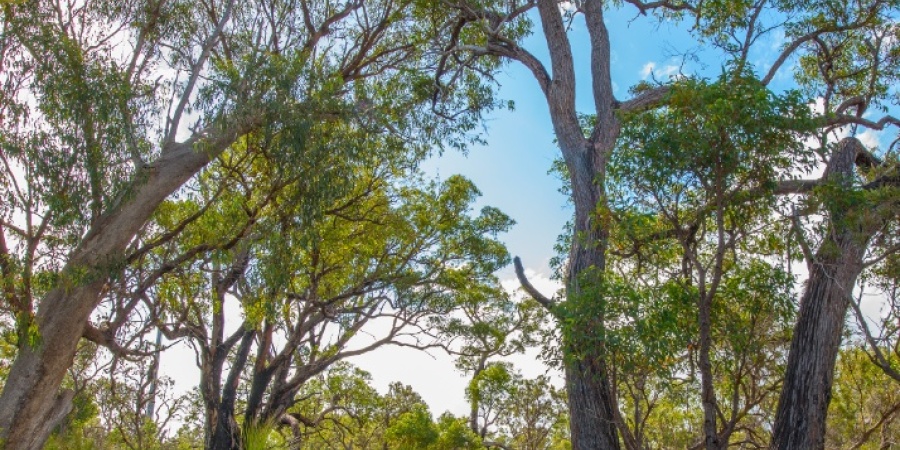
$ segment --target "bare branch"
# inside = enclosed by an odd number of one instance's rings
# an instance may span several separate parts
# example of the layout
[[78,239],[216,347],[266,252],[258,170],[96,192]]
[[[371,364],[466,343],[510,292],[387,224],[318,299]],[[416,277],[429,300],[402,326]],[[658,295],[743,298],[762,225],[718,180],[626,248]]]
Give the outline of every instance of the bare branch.
[[540,293],[530,282],[525,275],[523,266],[520,258],[518,256],[513,259],[517,277],[523,289],[534,299],[550,312],[555,315],[556,306],[557,306],[556,302]]
[[837,114],[827,119],[826,123],[828,126],[832,126],[853,125],[851,124],[861,125],[874,130],[883,130],[888,125],[892,125],[900,127],[900,120],[892,116],[888,115],[883,117],[877,121],[874,121],[853,115],[841,114]]
[[168,132],[164,142],[174,142],[180,122],[182,116],[193,91],[202,69],[209,57],[213,47],[218,41],[224,31],[224,27],[230,19],[235,0],[229,0],[225,7],[224,12],[216,27],[213,32],[204,43],[201,54],[193,67],[184,91],[175,111],[171,121],[171,127]]
[[774,191],[775,195],[779,195],[802,194],[807,193],[820,184],[820,180],[799,179],[795,180],[783,180],[779,181]]
[[697,12],[697,8],[685,2],[673,2],[668,0],[664,0],[649,2],[642,2],[638,0],[625,0],[626,2],[635,6],[639,10],[641,15],[647,15],[647,11],[659,8],[667,9],[673,11],[685,11]]
[[850,303],[853,309],[865,339],[871,351],[869,355],[875,364],[883,370],[885,374],[897,381],[900,382],[900,372],[888,361],[871,332],[869,328],[868,323],[862,312],[858,301],[850,297]]
[[82,337],[98,345],[106,348],[117,357],[146,357],[155,354],[157,350],[145,351],[141,351],[127,348],[120,345],[115,339],[111,330],[105,329],[100,329],[96,327],[91,323],[87,323],[84,328]]
[[855,22],[846,25],[825,27],[818,29],[799,37],[784,49],[766,75],[762,80],[762,84],[768,85],[786,60],[802,45],[815,39],[824,34],[853,30],[861,27],[870,22],[876,15],[879,2],[875,2],[869,10],[866,16]]

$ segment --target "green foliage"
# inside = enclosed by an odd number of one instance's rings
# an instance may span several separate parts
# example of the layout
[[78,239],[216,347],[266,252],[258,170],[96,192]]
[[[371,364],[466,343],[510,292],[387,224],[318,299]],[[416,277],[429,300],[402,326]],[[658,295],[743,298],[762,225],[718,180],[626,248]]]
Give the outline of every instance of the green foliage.
[[[718,195],[724,202],[733,202],[737,206],[771,195],[776,180],[790,176],[790,170],[808,167],[812,162],[813,153],[803,145],[802,138],[812,125],[809,109],[796,91],[776,96],[750,74],[725,73],[712,83],[703,80],[685,79],[674,86],[664,109],[642,113],[626,118],[621,141],[610,168],[610,183],[614,188],[613,205],[633,205],[641,212],[656,212],[647,202],[659,202],[660,214],[675,213],[675,207],[701,214]],[[734,221],[743,220],[747,213],[745,206],[731,213]]]
[[835,375],[835,386],[829,408],[826,448],[840,448],[881,449],[900,438],[900,424],[896,421],[900,410],[900,396],[897,392],[896,382],[884,374],[882,370],[872,363],[863,349],[848,347],[841,351],[838,360]]
[[412,410],[401,415],[393,425],[386,430],[385,436],[387,441],[398,450],[426,449],[434,446],[438,440],[439,433],[430,413],[425,405],[419,405]]
[[401,415],[397,420],[385,433],[386,440],[392,449],[401,450],[479,450],[484,448],[479,437],[472,432],[467,426],[464,419],[458,419],[448,414],[442,415],[436,423],[425,406],[421,405]]

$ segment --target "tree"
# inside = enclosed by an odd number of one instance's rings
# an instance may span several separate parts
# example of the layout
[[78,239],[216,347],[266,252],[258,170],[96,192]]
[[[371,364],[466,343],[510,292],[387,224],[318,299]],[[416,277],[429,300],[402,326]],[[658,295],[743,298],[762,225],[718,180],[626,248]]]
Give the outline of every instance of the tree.
[[470,376],[469,399],[470,405],[469,428],[484,439],[490,427],[489,419],[481,414],[480,396],[473,391],[483,373],[497,363],[495,359],[509,357],[537,345],[542,321],[544,314],[537,303],[530,301],[516,302],[498,285],[490,289],[472,290],[464,297],[458,299],[459,308],[456,316],[438,316],[432,325],[436,329],[435,336],[437,342],[449,353],[455,356],[457,368]]
[[[674,84],[665,108],[625,118],[621,146],[610,163],[612,215],[624,249],[633,248],[623,261],[621,271],[669,272],[670,295],[695,299],[697,367],[700,377],[705,449],[715,449],[727,446],[740,418],[763,399],[749,398],[739,407],[741,392],[767,393],[760,385],[741,390],[742,378],[752,372],[748,363],[762,348],[748,348],[749,341],[772,342],[767,336],[753,334],[756,322],[768,323],[776,336],[784,329],[792,311],[790,299],[791,276],[765,262],[766,254],[753,254],[753,247],[778,237],[755,237],[766,226],[776,199],[774,192],[779,180],[788,177],[791,169],[812,158],[801,141],[803,128],[808,121],[808,108],[794,92],[778,99],[750,74],[727,72],[713,83],[689,79]],[[719,369],[730,365],[733,375],[728,413],[724,413],[715,389],[714,358]],[[666,261],[658,256],[642,256],[662,245],[653,242],[651,249],[640,248],[649,244],[641,241],[674,239],[677,257]],[[715,345],[730,345],[727,358],[716,358]],[[746,321],[739,321],[741,312],[747,314]],[[775,347],[764,350],[777,354]]]
[[[425,346],[414,337],[430,318],[453,313],[459,307],[457,299],[488,292],[496,282],[492,274],[509,258],[495,236],[510,227],[511,221],[496,209],[485,207],[478,216],[470,217],[470,205],[479,193],[471,183],[458,176],[441,183],[417,184],[408,167],[394,166],[374,152],[368,160],[344,174],[350,182],[346,194],[332,200],[329,195],[316,207],[304,181],[280,186],[278,192],[240,187],[209,209],[172,244],[174,255],[190,255],[197,245],[211,247],[233,232],[232,245],[185,264],[177,272],[164,276],[156,294],[163,308],[156,312],[164,333],[171,338],[186,337],[197,348],[201,371],[200,385],[207,411],[207,435],[209,448],[235,448],[241,440],[238,415],[242,407],[244,426],[281,422],[304,383],[338,361],[388,345]],[[255,204],[256,197],[279,207],[250,220],[248,227],[229,216],[268,207]],[[371,340],[355,339],[366,326],[379,323],[385,326]],[[225,310],[233,303],[243,315],[241,324],[228,324]],[[271,174],[244,170],[261,181]],[[159,264],[164,266],[171,257],[167,255]]]
[[849,347],[842,350],[838,358],[835,376],[835,387],[832,400],[829,406],[828,425],[826,432],[826,448],[889,448],[900,436],[900,429],[896,420],[900,409],[900,400],[893,386],[893,381],[874,364],[862,349]]
[[[118,269],[142,252],[135,238],[163,201],[249,132],[292,130],[301,141],[307,125],[352,116],[394,126],[400,139],[411,136],[459,145],[482,109],[492,102],[477,75],[444,84],[440,98],[432,97],[427,72],[438,65],[452,70],[457,63],[440,58],[442,30],[430,26],[441,21],[417,20],[419,4],[409,1],[345,2],[212,1],[196,2],[168,1],[91,2],[75,5],[63,1],[3,2],[2,32],[3,64],[3,220],[0,232],[0,258],[6,299],[17,325],[17,354],[0,398],[0,434],[9,448],[39,448],[53,426],[54,411],[63,410],[71,395],[58,389],[92,312],[104,297],[107,283]],[[418,124],[416,110],[438,110],[440,120]],[[278,152],[302,156],[302,148],[286,143]],[[383,92],[391,100],[367,98],[367,92]],[[332,42],[356,42],[360,45],[332,46]],[[443,127],[451,121],[460,128]]]

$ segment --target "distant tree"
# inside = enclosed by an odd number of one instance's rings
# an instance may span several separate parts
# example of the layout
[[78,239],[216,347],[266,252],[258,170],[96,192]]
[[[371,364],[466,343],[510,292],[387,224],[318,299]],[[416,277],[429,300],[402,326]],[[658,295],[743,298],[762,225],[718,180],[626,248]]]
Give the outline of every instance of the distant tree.
[[842,350],[838,358],[835,374],[835,387],[833,397],[829,406],[828,427],[826,434],[826,449],[885,449],[896,445],[900,439],[900,398],[895,383],[874,363],[862,349],[849,347]]

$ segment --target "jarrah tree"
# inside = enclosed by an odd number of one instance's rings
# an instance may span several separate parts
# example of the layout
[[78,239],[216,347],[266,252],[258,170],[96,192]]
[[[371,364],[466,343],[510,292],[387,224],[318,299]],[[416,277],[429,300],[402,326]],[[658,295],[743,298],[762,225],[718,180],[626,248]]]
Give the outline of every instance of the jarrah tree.
[[[688,355],[690,367],[698,372],[704,448],[725,448],[750,411],[771,395],[777,377],[763,375],[778,363],[791,314],[791,279],[783,259],[776,265],[765,261],[778,246],[765,243],[774,236],[759,231],[770,227],[778,181],[813,155],[800,139],[810,114],[808,107],[795,92],[778,99],[750,75],[728,70],[713,83],[686,79],[673,86],[665,108],[627,117],[621,144],[611,163],[611,212],[617,224],[613,237],[613,269],[652,291],[641,293],[642,288],[621,286],[616,310],[661,311],[647,313],[645,323],[627,329],[640,335],[645,326],[662,332],[641,346],[664,349],[666,360],[679,356],[678,338],[666,342],[665,331],[679,337],[665,321],[693,322],[696,335],[690,340],[696,351]],[[621,427],[627,448],[642,448],[637,439],[629,437],[630,427]],[[686,300],[694,303],[693,319],[685,320],[682,304]],[[628,367],[634,362],[627,354],[618,360]],[[630,317],[617,321],[628,324],[641,319]],[[629,305],[628,298],[639,297],[638,305]],[[629,377],[628,369],[619,371],[620,379]],[[746,437],[760,445],[758,437]],[[656,280],[660,271],[665,279]]]
[[[591,38],[591,78],[596,120],[588,135],[584,133],[575,105],[575,66],[561,3],[551,0],[546,1],[515,3],[511,9],[491,9],[475,4],[460,4],[459,29],[472,22],[487,32],[487,44],[479,47],[459,45],[454,49],[463,53],[498,56],[524,64],[534,76],[550,108],[553,126],[568,174],[575,211],[573,238],[568,261],[565,302],[557,306],[545,297],[539,297],[554,313],[587,318],[565,332],[568,336],[563,346],[566,382],[570,412],[571,437],[573,448],[619,449],[619,440],[614,421],[615,400],[612,395],[606,359],[601,345],[591,338],[602,335],[604,317],[595,307],[604,300],[593,298],[596,286],[592,278],[602,274],[606,266],[607,226],[594,212],[606,202],[605,187],[606,167],[620,130],[619,113],[641,109],[662,99],[666,89],[654,89],[628,102],[619,102],[614,98],[610,68],[610,38],[604,22],[603,2],[586,2],[581,6]],[[549,70],[540,60],[508,37],[509,30],[523,25],[524,14],[533,8],[537,9],[550,54]]]
[[[621,444],[615,425],[617,403],[611,388],[609,360],[604,349],[606,334],[605,306],[617,299],[605,291],[609,237],[616,220],[608,214],[607,169],[623,126],[621,115],[665,106],[669,100],[670,84],[639,86],[631,100],[619,101],[612,93],[610,38],[605,22],[606,9],[616,6],[602,1],[563,2],[552,0],[515,2],[447,2],[459,11],[454,36],[479,33],[485,41],[476,46],[460,43],[453,48],[458,55],[492,55],[522,64],[532,73],[547,103],[575,209],[571,244],[566,265],[566,298],[557,304],[535,292],[535,296],[563,320],[563,344],[573,447],[615,449]],[[827,136],[842,126],[855,124],[880,130],[894,119],[870,120],[861,118],[865,109],[885,100],[895,72],[892,51],[894,28],[890,25],[898,7],[891,1],[794,3],[788,2],[645,2],[628,0],[625,6],[642,15],[671,19],[684,18],[692,21],[695,38],[720,52],[735,73],[753,69],[750,54],[776,30],[784,31],[785,41],[776,56],[763,68],[760,84],[765,90],[795,57],[800,61],[797,79],[813,103],[816,97],[826,105],[824,112],[813,119],[819,132],[821,162],[836,168]],[[773,442],[780,448],[820,448],[830,382],[830,375],[837,354],[846,303],[834,303],[833,315],[814,312],[828,303],[826,281],[813,275],[807,284],[811,300],[802,301]],[[576,111],[576,75],[567,21],[583,19],[590,48],[590,88],[593,104],[589,111]],[[550,54],[545,62],[519,44],[517,38],[532,17],[538,21]],[[705,382],[706,428],[705,448],[724,446],[717,435],[713,386]],[[786,180],[773,190],[782,195],[804,193],[818,183]],[[699,294],[699,307],[708,310],[715,292],[715,281]],[[840,282],[843,292],[851,292],[856,278],[851,269]],[[592,123],[585,130],[579,112],[592,116]],[[708,352],[709,326],[704,326],[702,345]],[[697,318],[708,325],[708,315],[701,312]],[[690,148],[671,148],[672,153],[689,152]],[[844,250],[831,253],[839,260],[844,254]],[[796,440],[787,435],[807,436]],[[727,246],[727,236],[719,242]]]

